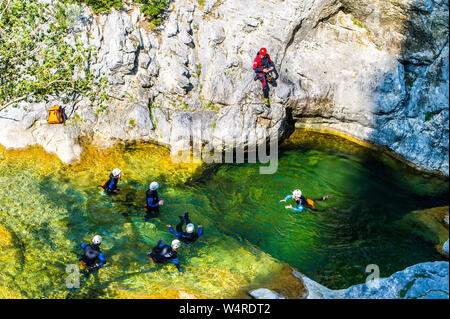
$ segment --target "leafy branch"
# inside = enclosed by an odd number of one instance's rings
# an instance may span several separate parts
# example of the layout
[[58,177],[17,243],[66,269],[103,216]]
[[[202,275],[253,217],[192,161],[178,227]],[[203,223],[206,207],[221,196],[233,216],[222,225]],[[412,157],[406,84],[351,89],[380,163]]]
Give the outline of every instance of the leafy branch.
[[106,85],[104,80],[96,78],[89,72],[88,61],[92,48],[78,41],[75,33],[75,44],[68,41],[69,32],[74,19],[67,14],[63,5],[57,2],[51,6],[41,3],[36,0],[9,0],[0,2],[0,111],[10,106],[25,100],[30,103],[35,103],[47,100],[49,96],[60,96],[65,103],[69,102],[75,94],[81,94],[90,98],[93,103],[101,103],[107,99],[100,89],[105,89]]

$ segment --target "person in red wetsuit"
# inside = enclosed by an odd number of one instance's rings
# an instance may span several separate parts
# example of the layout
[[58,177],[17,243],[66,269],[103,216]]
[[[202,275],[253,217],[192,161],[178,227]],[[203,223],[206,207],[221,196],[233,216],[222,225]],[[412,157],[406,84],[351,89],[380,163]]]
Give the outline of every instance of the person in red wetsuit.
[[[253,70],[256,72],[254,80],[260,80],[262,84],[264,99],[266,107],[270,107],[269,93],[269,83],[275,86],[275,81],[278,77],[278,74],[275,68],[275,66],[269,55],[266,48],[261,48],[258,53],[254,61],[253,66]],[[274,77],[272,74],[273,71]]]

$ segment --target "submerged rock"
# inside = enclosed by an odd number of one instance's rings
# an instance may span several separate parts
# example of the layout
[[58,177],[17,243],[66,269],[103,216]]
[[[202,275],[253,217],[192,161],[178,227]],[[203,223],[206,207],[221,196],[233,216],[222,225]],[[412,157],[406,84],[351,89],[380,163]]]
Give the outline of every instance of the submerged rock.
[[183,290],[172,289],[164,287],[157,287],[161,290],[159,293],[143,292],[136,292],[118,289],[116,290],[114,286],[109,292],[112,298],[121,299],[208,299],[208,297],[200,295],[196,293]]
[[448,241],[449,235],[448,224],[445,223],[445,217],[448,216],[449,210],[449,206],[444,207],[437,207],[419,211],[414,211],[404,216],[400,221],[396,222],[397,226],[413,233],[427,241],[431,242],[435,245],[438,252],[443,253],[443,246],[446,241]]
[[346,289],[338,290],[332,290],[325,287],[305,276],[297,272],[295,275],[302,279],[308,291],[307,299],[449,299],[449,263],[442,261],[440,262],[428,262],[415,265],[398,272],[387,278],[379,278],[377,287],[375,281],[368,284],[361,284],[352,286]]
[[271,290],[264,288],[258,288],[260,289],[256,289],[249,292],[250,295],[256,299],[286,299],[285,297]]
[[[302,280],[294,275],[294,269],[287,264],[283,264],[280,270],[272,274],[265,280],[253,284],[253,286],[245,287],[246,294],[247,294],[257,299],[303,299],[307,295],[307,291]],[[242,294],[234,297],[241,298],[247,297]],[[262,286],[263,288],[258,288]]]

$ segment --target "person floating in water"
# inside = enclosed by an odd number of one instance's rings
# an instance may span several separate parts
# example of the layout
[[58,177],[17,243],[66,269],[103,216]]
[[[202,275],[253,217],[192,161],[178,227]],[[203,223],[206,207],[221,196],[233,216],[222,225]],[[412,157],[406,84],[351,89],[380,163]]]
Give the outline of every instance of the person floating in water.
[[[167,226],[172,234],[174,235],[183,242],[187,244],[193,243],[194,242],[199,238],[201,237],[203,233],[203,229],[202,225],[199,225],[198,228],[199,229],[198,233],[194,232],[195,226],[191,222],[189,218],[189,213],[185,211],[184,218],[183,216],[179,216],[180,220],[179,224],[177,224],[176,228],[176,232],[169,223]],[[186,233],[185,231],[184,233],[182,228],[185,221],[186,223]]]
[[119,180],[122,176],[122,172],[119,168],[115,168],[112,172],[109,177],[109,180],[105,182],[101,185],[102,190],[103,189],[102,193],[105,194],[117,194],[120,190],[120,188],[118,188],[118,182]]
[[146,195],[146,203],[145,210],[147,213],[145,217],[145,220],[147,220],[158,215],[159,211],[159,206],[162,206],[164,203],[164,201],[159,199],[157,191],[158,187],[159,189],[159,184],[156,182],[152,182],[149,186],[149,190],[147,190]]
[[254,61],[253,65],[253,69],[255,72],[255,76],[254,80],[260,80],[262,84],[263,94],[266,107],[270,107],[269,90],[269,83],[274,86],[277,86],[275,81],[278,77],[278,73],[275,68],[275,66],[269,55],[266,48],[261,48],[258,53]]
[[147,257],[152,261],[156,263],[160,263],[164,264],[169,262],[175,265],[182,276],[183,272],[180,266],[176,250],[181,246],[181,242],[177,239],[172,241],[171,246],[167,245],[168,244],[163,244],[162,240],[159,240],[156,246],[152,250],[152,251],[147,253]]
[[[100,269],[106,262],[103,254],[100,249],[100,246],[102,242],[102,237],[99,235],[95,235],[92,240],[92,244],[88,244],[84,243],[81,244],[81,248],[84,249],[84,253],[79,260],[82,265],[87,269],[89,273],[96,270]],[[97,258],[101,262],[97,265]]]
[[297,206],[298,207],[293,207],[292,205],[286,206],[284,207],[287,209],[291,209],[295,211],[300,213],[301,212],[306,208],[307,208],[314,211],[319,211],[315,206],[315,202],[325,200],[331,197],[331,195],[327,195],[317,199],[307,199],[302,195],[302,191],[297,189],[298,190],[294,190],[292,195],[290,195],[286,196],[283,200],[280,200],[280,202],[285,202],[290,199],[292,199],[296,202]]

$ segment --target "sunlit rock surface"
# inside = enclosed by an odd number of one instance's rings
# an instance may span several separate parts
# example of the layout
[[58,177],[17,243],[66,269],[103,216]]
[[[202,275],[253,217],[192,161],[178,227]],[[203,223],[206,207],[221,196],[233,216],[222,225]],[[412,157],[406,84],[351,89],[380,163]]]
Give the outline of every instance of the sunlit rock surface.
[[258,288],[260,289],[256,289],[249,292],[250,295],[256,299],[285,299],[285,297],[275,292],[265,288]]
[[[120,141],[146,140],[161,143],[176,149],[186,148],[191,135],[205,143],[218,144],[225,136],[234,139],[237,145],[245,146],[257,143],[249,132],[257,131],[257,141],[264,141],[269,135],[281,139],[290,133],[293,125],[342,132],[373,143],[385,146],[419,167],[448,174],[448,92],[449,78],[448,49],[448,3],[444,1],[430,1],[397,0],[387,1],[331,0],[253,1],[251,6],[240,0],[217,1],[209,0],[200,5],[195,1],[175,0],[161,27],[152,31],[136,5],[125,4],[121,10],[96,16],[85,6],[78,9],[80,14],[75,20],[74,28],[84,43],[98,49],[98,54],[92,57],[89,68],[94,75],[107,77],[111,97],[106,110],[95,110],[87,98],[78,102],[68,123],[74,127],[58,135],[67,142],[47,138],[46,110],[55,102],[36,105],[20,104],[19,111],[10,107],[0,113],[0,143],[9,148],[37,144],[43,145],[49,152],[55,152],[65,163],[79,160],[78,136],[99,146],[109,146]],[[252,61],[261,46],[267,47],[280,73],[277,87],[271,89],[271,109],[264,109],[260,83],[253,81]],[[73,105],[67,105],[70,113]]]
[[308,291],[307,299],[407,299],[449,299],[449,263],[442,261],[440,262],[428,262],[415,265],[398,272],[387,278],[380,278],[378,281],[379,287],[375,286],[375,282],[369,282],[369,285],[363,284],[352,286],[346,289],[338,290],[332,290],[325,287],[297,272],[296,275],[302,279]]

